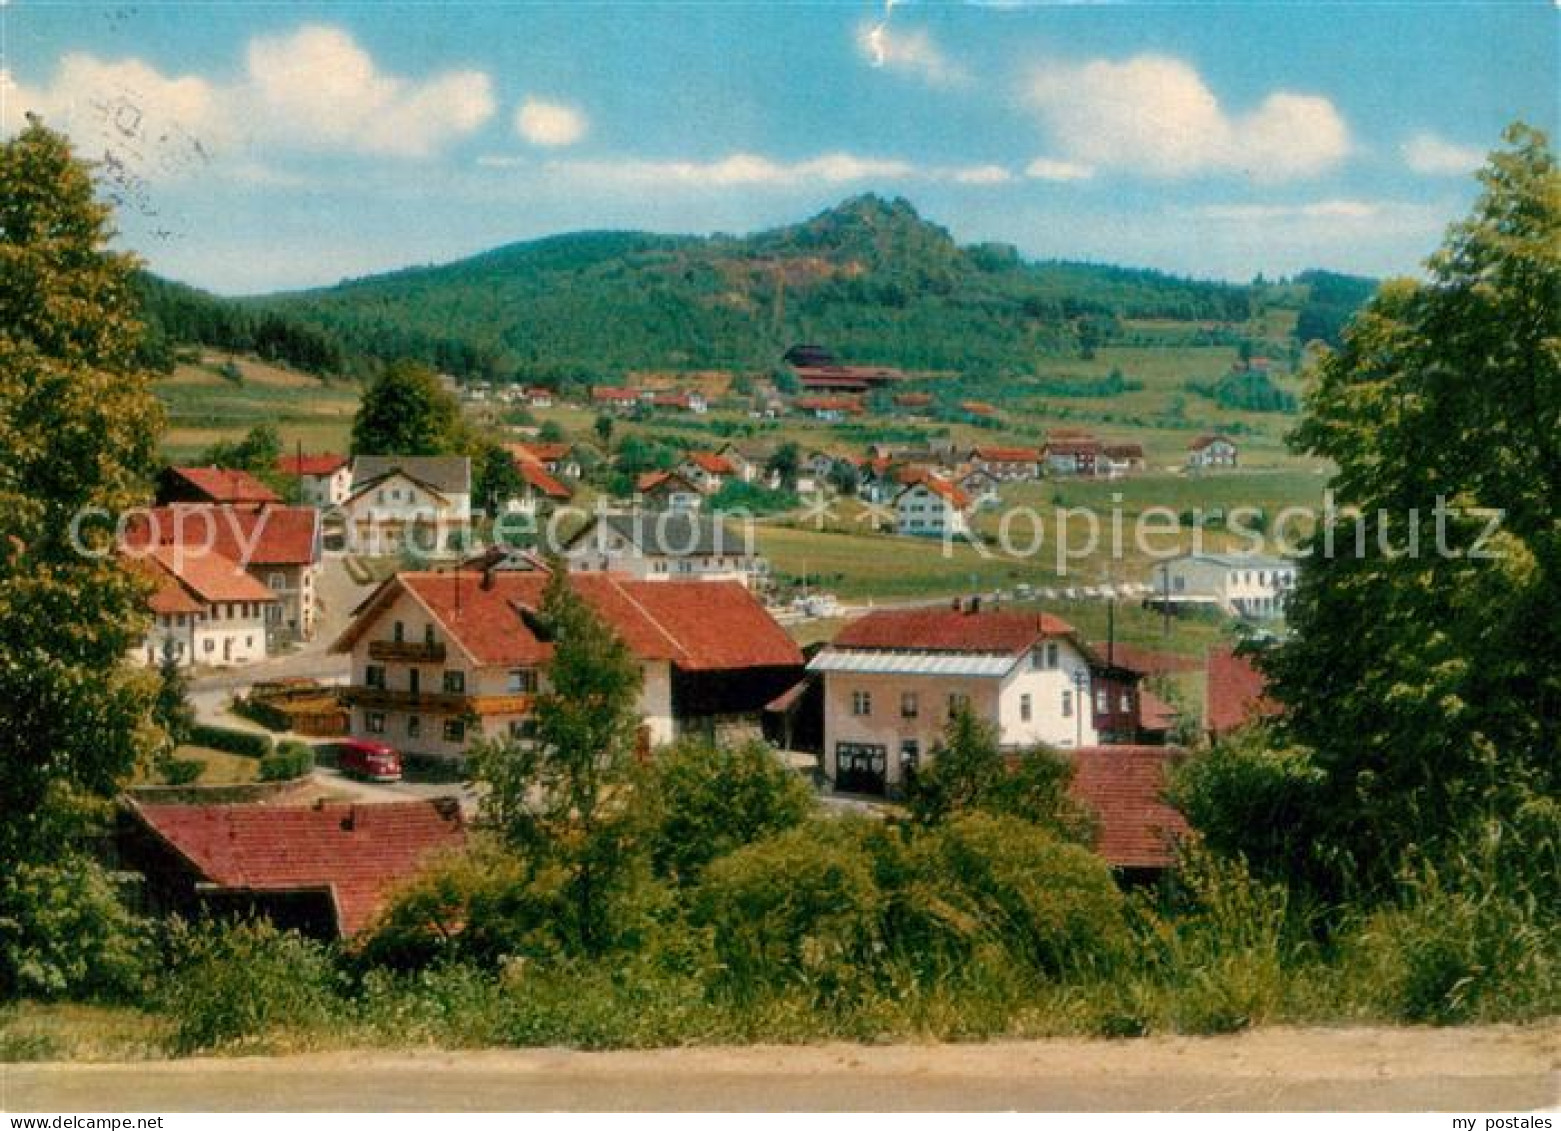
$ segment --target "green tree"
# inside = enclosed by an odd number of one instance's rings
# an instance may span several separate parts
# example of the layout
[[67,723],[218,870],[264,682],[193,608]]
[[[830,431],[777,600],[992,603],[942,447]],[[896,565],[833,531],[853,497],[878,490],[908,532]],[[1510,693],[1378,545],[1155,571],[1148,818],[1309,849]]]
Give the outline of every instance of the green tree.
[[169,749],[188,742],[197,721],[194,709],[188,698],[188,683],[185,672],[170,648],[165,648],[159,667],[159,679],[153,708],[154,718],[165,734]]
[[475,504],[489,508],[496,514],[505,503],[524,494],[525,481],[517,467],[515,459],[502,445],[488,440],[478,444],[478,451],[474,461]]
[[793,441],[787,441],[779,446],[766,463],[766,474],[775,477],[782,490],[795,491],[801,467],[801,455],[799,446]]
[[[1452,227],[1424,282],[1402,280],[1385,285],[1313,376],[1295,447],[1333,462],[1339,502],[1359,506],[1365,518],[1334,524],[1315,535],[1287,615],[1294,634],[1267,661],[1275,692],[1287,706],[1285,739],[1310,749],[1320,780],[1304,820],[1327,865],[1317,880],[1330,887],[1384,885],[1412,853],[1435,856],[1462,838],[1471,821],[1514,811],[1529,797],[1555,797],[1561,786],[1561,521],[1561,177],[1545,136],[1517,124],[1479,176],[1483,189],[1470,217]],[[1471,508],[1500,509],[1501,531],[1473,554],[1488,517]],[[1438,496],[1461,514],[1437,514]]]
[[[123,570],[111,554],[112,526],[101,520],[72,524],[91,507],[112,513],[146,503],[161,415],[146,376],[134,366],[142,330],[134,315],[133,257],[109,251],[110,209],[94,200],[92,179],[64,138],[34,121],[0,149],[0,703],[5,704],[0,741],[0,860],[55,859],[64,853],[71,809],[65,798],[111,796],[136,762],[154,752],[160,739],[150,721],[154,681],[123,662],[145,632],[144,582]],[[86,554],[72,543],[77,531]]]
[[534,740],[500,739],[477,744],[470,756],[473,779],[487,786],[484,815],[505,843],[542,867],[558,867],[566,873],[571,922],[567,932],[581,952],[598,954],[612,942],[610,908],[632,871],[630,799],[642,674],[638,662],[625,644],[570,584],[568,571],[560,567],[550,576],[538,614],[538,625],[554,651],[545,668],[545,690],[536,697]]
[[593,427],[595,433],[604,449],[610,449],[615,427],[615,423],[611,415],[601,414],[596,417]]
[[546,443],[556,443],[563,442],[567,437],[561,424],[556,420],[547,420],[541,424],[538,434],[539,441]]
[[360,455],[439,455],[460,452],[466,443],[457,399],[440,385],[433,371],[418,362],[398,361],[388,366],[366,392],[353,423],[351,443],[353,452]]

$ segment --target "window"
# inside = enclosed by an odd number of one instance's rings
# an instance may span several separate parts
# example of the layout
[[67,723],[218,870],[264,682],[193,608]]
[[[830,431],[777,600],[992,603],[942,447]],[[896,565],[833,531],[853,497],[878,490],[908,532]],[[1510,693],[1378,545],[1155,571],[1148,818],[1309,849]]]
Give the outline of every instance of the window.
[[508,724],[509,738],[520,741],[533,741],[537,733],[537,724],[535,719],[531,718],[513,720]]
[[272,572],[268,574],[268,587],[274,591],[283,591],[286,587],[286,579],[284,574],[276,572]]
[[1124,714],[1128,714],[1132,712],[1132,697],[1130,691],[1122,690],[1120,697],[1120,711]]
[[393,625],[393,642],[398,643],[402,643],[405,638],[405,628],[404,623],[400,621],[396,621]]
[[870,716],[872,712],[872,699],[871,692],[859,690],[852,693],[852,715],[860,717]]
[[366,687],[378,689],[384,689],[386,685],[386,675],[385,668],[381,665],[368,665],[365,669],[364,678]]
[[204,642],[204,649],[207,653],[214,651],[214,640],[208,637]]
[[1019,704],[1020,716],[1021,721],[1029,723],[1032,719],[1032,699],[1030,694],[1026,693],[1020,696]]
[[1054,669],[1058,667],[1060,662],[1060,652],[1059,645],[1055,642],[1048,642],[1046,645],[1046,667],[1050,669]]
[[447,694],[464,694],[466,689],[465,682],[465,673],[457,670],[443,672],[443,691]]
[[902,768],[913,771],[919,763],[919,742],[914,739],[902,740],[900,747],[900,760]]
[[424,628],[423,640],[425,645],[430,646],[434,645],[435,641],[435,631],[432,624],[426,624]]
[[366,712],[365,717],[365,728],[368,733],[375,734],[383,734],[385,727],[385,715],[381,712]]
[[443,739],[448,742],[463,742],[465,737],[465,722],[458,719],[449,719],[444,722],[443,729]]
[[1109,693],[1107,689],[1102,687],[1095,690],[1095,708],[1096,712],[1103,715],[1109,712],[1110,708],[1109,697]]
[[407,737],[412,738],[420,737],[421,729],[421,721],[420,716],[412,715],[407,718],[406,731]]
[[902,718],[911,719],[917,718],[919,714],[919,704],[917,692],[905,692],[901,694],[900,713]]
[[408,690],[414,695],[420,694],[420,670],[416,668],[411,668],[408,673]]
[[1061,713],[1064,718],[1071,718],[1073,715],[1073,692],[1069,689],[1064,689],[1061,694]]
[[537,676],[534,669],[515,669],[508,672],[507,690],[511,693],[534,693],[537,688]]
[[961,711],[969,709],[970,699],[967,694],[955,692],[948,695],[947,704],[949,717],[953,717]]

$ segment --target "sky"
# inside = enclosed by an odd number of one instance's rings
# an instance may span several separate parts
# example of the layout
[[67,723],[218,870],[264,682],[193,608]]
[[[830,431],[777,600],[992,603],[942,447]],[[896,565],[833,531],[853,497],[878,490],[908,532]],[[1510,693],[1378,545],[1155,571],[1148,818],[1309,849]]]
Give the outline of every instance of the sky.
[[888,2],[476,3],[61,2],[0,0],[0,132],[11,136],[34,110],[98,163],[105,195],[116,202],[120,241],[165,275],[231,295],[328,284],[345,277],[452,259],[518,240],[584,228],[743,233],[800,220],[860,191],[905,197],[962,242],[1004,240],[1031,257],[1112,262],[1237,281],[1319,267],[1378,275],[1413,273],[1478,193],[1472,174],[1516,117],[1556,134],[1561,8],[1548,0],[1500,3],[1286,2],[1160,3]]

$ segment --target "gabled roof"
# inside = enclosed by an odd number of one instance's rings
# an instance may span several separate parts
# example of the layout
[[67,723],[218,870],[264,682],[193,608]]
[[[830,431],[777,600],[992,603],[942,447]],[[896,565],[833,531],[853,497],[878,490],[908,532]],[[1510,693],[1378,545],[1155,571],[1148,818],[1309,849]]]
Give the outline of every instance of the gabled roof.
[[451,799],[360,804],[321,803],[308,807],[245,805],[129,805],[129,811],[211,883],[222,888],[260,892],[282,892],[325,888],[333,898],[342,935],[351,935],[369,925],[395,888],[412,878],[440,852],[458,849],[465,842],[465,829],[458,805]]
[[1203,666],[1196,657],[1157,651],[1137,645],[1118,641],[1112,644],[1105,641],[1093,641],[1092,648],[1103,657],[1110,651],[1113,664],[1145,676],[1195,671]]
[[1111,443],[1103,445],[1102,451],[1104,455],[1116,459],[1143,459],[1145,455],[1143,446],[1139,443]]
[[938,476],[927,473],[919,476],[908,483],[895,499],[922,486],[942,498],[957,508],[964,509],[972,506],[972,501],[968,495],[953,484]]
[[639,391],[631,388],[599,386],[592,389],[591,394],[593,401],[606,402],[638,402],[640,398]]
[[1169,767],[1184,754],[1179,748],[1163,746],[1112,746],[1083,747],[1067,753],[1076,768],[1070,790],[1075,798],[1094,810],[1100,820],[1100,834],[1095,849],[1111,866],[1129,868],[1166,868],[1176,863],[1175,842],[1190,832],[1186,819],[1164,799]]
[[818,396],[819,397],[799,397],[793,403],[796,408],[806,411],[836,411],[856,414],[863,411],[860,402],[854,398]]
[[531,487],[552,499],[565,500],[571,497],[570,489],[549,473],[542,464],[533,460],[516,460],[517,471]]
[[1204,449],[1217,442],[1223,442],[1234,447],[1234,441],[1221,434],[1206,434],[1198,437],[1189,443],[1188,450],[1197,451]]
[[244,504],[281,503],[281,497],[247,471],[214,467],[173,466],[168,468],[166,473],[169,479],[183,485],[213,503],[240,503]]
[[565,442],[525,442],[506,445],[506,449],[517,459],[528,458],[545,463],[556,462],[567,458],[570,454],[572,445]]
[[430,487],[439,495],[471,494],[471,462],[467,456],[358,456],[354,458],[352,490],[356,495],[366,485],[398,471],[417,482]]
[[303,506],[263,506],[255,508],[201,504],[176,504],[151,509],[133,516],[126,526],[123,544],[131,548],[145,547],[155,540],[161,545],[209,546],[217,553],[249,567],[280,565],[308,565],[320,560],[320,514],[315,508]]
[[721,455],[706,451],[690,451],[685,457],[685,461],[712,475],[733,475],[735,470],[727,458]]
[[286,455],[278,459],[278,471],[284,475],[319,477],[332,475],[350,462],[346,456],[332,453],[318,453],[320,454]]
[[677,471],[645,471],[637,477],[635,487],[636,493],[645,494],[662,491],[682,491],[693,494],[701,494],[699,488]]
[[1009,463],[1038,463],[1042,457],[1039,449],[1023,447],[978,447],[971,450],[970,456],[971,460],[980,459],[988,462]]
[[1098,439],[1079,437],[1049,438],[1045,447],[1045,452],[1048,457],[1056,455],[1068,456],[1099,454],[1103,446]]
[[1152,692],[1148,687],[1139,686],[1139,714],[1138,718],[1140,729],[1148,731],[1166,731],[1175,725],[1180,717],[1180,713],[1168,703]]
[[729,556],[750,554],[754,551],[739,529],[714,517],[681,511],[648,512],[637,511],[627,514],[607,514],[593,519],[564,545],[566,550],[590,546],[603,527],[649,556]]
[[1009,610],[974,612],[950,609],[912,609],[875,611],[845,625],[831,643],[831,648],[869,649],[1018,655],[1046,638],[1075,637],[1073,625],[1050,614]]
[[[703,581],[636,582],[607,574],[572,574],[570,583],[642,661],[665,660],[686,671],[720,671],[762,667],[800,666],[803,658],[797,646],[742,583]],[[449,637],[479,665],[538,665],[550,658],[553,645],[538,635],[535,619],[548,579],[544,574],[528,572],[450,572],[438,573],[406,572],[389,579],[356,613],[352,624],[331,647],[338,652],[348,651],[400,594],[407,593],[423,606]]]
[[[194,547],[160,545],[144,552],[143,559],[161,570],[202,603],[229,602],[273,602],[278,599],[271,590],[248,574],[232,559],[212,551],[202,551]],[[171,611],[191,611],[185,608]]]
[[1283,707],[1267,694],[1267,680],[1248,658],[1227,648],[1210,650],[1207,660],[1204,727],[1212,734],[1219,735],[1236,729],[1250,722],[1280,714]]

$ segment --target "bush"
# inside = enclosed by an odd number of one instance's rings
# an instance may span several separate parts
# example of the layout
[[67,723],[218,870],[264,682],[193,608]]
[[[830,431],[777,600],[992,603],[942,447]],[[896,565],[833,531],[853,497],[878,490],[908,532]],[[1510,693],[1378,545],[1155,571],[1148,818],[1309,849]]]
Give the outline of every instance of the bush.
[[147,926],[122,904],[106,871],[94,861],[81,857],[68,857],[53,864],[9,864],[0,878],[0,998],[23,996],[50,999],[134,1000],[142,993],[151,951]]
[[277,750],[262,757],[259,766],[259,779],[266,782],[289,781],[305,776],[313,770],[315,762],[314,750],[307,744],[294,740],[283,741]]
[[817,820],[745,847],[710,864],[695,893],[693,913],[695,923],[709,928],[722,970],[720,982],[740,999],[790,984],[807,987],[819,1001],[834,1001],[860,987],[860,978],[873,960],[880,940],[879,925],[886,901],[862,842],[867,831],[850,819]]
[[203,746],[247,757],[262,758],[271,753],[276,745],[270,735],[227,727],[202,724],[194,727],[191,732],[190,740],[193,745]]
[[198,780],[205,770],[205,763],[197,759],[186,759],[170,758],[161,763],[160,772],[166,784],[177,786],[190,784]]
[[817,806],[811,789],[763,743],[721,747],[686,741],[657,754],[635,793],[646,829],[646,842],[655,874],[680,883],[692,882],[709,862],[763,838],[802,824]]
[[175,1023],[174,1046],[181,1053],[254,1044],[282,1030],[302,1031],[326,1027],[344,1008],[337,992],[340,985],[329,948],[292,932],[280,932],[267,921],[189,926],[176,921],[169,936],[170,961],[160,994],[162,1003]]

